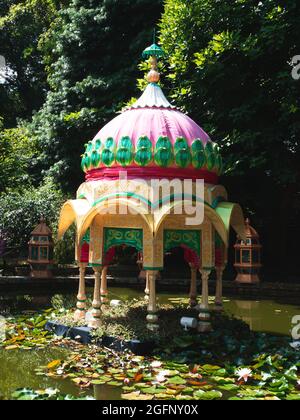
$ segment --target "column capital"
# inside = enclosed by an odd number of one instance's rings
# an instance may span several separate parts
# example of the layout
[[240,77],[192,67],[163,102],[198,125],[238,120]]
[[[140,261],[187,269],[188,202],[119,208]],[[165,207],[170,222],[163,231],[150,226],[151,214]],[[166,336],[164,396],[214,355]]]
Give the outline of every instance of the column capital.
[[86,269],[88,267],[88,263],[82,262],[78,262],[77,264],[80,269]]
[[212,271],[213,270],[209,269],[203,268],[205,269],[199,269],[199,271],[201,275],[201,276],[203,279],[207,279],[208,280],[210,275]]
[[144,266],[143,268],[144,270],[149,272],[150,271],[156,272],[164,270],[163,269],[163,267],[150,267]]
[[152,270],[154,269],[149,269],[145,271],[147,272],[147,274],[152,277],[154,277],[154,279],[156,279],[159,272],[160,271]]
[[97,273],[101,273],[103,268],[102,269],[102,265],[92,265],[93,271],[94,269],[95,274]]

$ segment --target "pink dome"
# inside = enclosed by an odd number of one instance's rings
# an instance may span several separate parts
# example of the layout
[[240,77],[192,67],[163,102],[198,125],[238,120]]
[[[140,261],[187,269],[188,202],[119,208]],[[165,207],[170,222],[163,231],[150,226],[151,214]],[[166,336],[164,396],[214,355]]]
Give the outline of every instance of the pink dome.
[[119,176],[119,172],[126,168],[129,177],[153,178],[165,178],[196,179],[203,178],[209,183],[216,183],[222,168],[222,161],[217,147],[210,139],[207,133],[189,117],[181,112],[169,103],[159,86],[155,83],[149,83],[142,96],[134,104],[103,127],[91,142],[87,143],[85,153],[82,159],[82,168],[86,173],[86,179],[91,180],[107,178],[115,178]]
[[143,108],[141,109],[131,109],[126,111],[115,118],[102,128],[96,136],[94,140],[100,139],[103,140],[112,137],[118,142],[122,137],[129,136],[135,147],[140,137],[147,136],[155,147],[156,140],[161,136],[168,136],[173,146],[177,139],[181,137],[186,138],[190,147],[195,139],[201,139],[204,145],[211,139],[209,137],[201,127],[194,122],[191,118],[177,110],[156,108]]

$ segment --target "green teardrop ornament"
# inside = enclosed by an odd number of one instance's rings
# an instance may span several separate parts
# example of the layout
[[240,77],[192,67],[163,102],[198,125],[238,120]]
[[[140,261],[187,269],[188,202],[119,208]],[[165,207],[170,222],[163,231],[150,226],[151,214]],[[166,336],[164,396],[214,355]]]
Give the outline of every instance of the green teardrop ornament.
[[102,162],[105,166],[110,167],[112,166],[115,161],[115,158],[114,153],[109,149],[107,148],[103,150],[102,155]]

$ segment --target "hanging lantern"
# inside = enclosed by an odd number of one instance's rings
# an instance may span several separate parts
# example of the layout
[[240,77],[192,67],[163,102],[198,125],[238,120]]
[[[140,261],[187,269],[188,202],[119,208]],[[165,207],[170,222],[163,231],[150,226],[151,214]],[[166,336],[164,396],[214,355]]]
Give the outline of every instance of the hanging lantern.
[[53,250],[54,244],[52,238],[52,232],[46,224],[45,218],[41,218],[40,223],[31,233],[31,238],[28,244],[29,246],[29,255],[28,262],[31,267],[31,277],[42,278],[51,278],[53,275],[51,269],[52,264],[53,266]]
[[238,273],[236,280],[237,283],[255,284],[260,282],[259,274],[262,266],[261,261],[261,251],[262,247],[260,243],[259,236],[253,227],[250,226],[250,220],[246,219],[245,223],[246,229],[246,242],[238,238],[236,243],[234,247],[235,249],[235,263],[234,265]]

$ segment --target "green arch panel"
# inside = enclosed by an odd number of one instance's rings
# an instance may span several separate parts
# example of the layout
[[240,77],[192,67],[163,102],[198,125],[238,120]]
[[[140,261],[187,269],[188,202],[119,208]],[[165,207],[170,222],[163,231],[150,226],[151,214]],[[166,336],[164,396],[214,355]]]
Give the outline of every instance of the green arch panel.
[[172,248],[179,247],[182,245],[184,245],[188,248],[196,252],[199,257],[201,257],[201,231],[191,230],[164,230],[164,252],[170,251]]
[[114,246],[127,245],[136,248],[139,252],[143,251],[143,230],[141,229],[114,228],[104,228],[104,253],[106,254],[107,251]]

